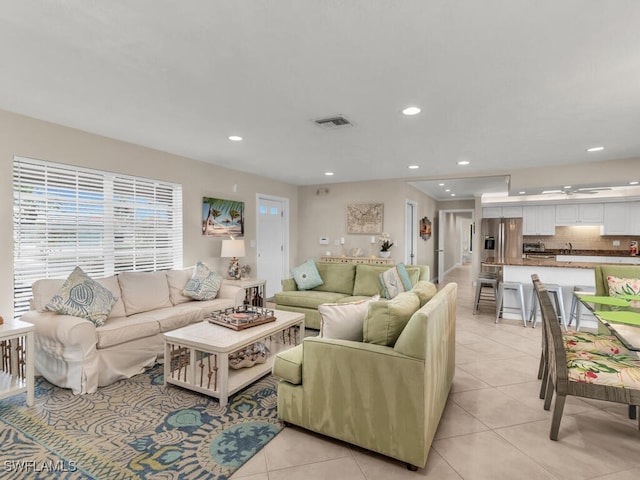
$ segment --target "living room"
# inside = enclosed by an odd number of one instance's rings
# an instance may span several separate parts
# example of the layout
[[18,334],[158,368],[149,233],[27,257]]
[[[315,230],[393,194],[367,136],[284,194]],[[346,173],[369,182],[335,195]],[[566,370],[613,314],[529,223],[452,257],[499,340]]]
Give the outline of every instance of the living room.
[[[427,240],[418,239],[416,245],[417,264],[430,266],[432,279],[436,277],[438,269],[437,245],[439,211],[472,210],[478,219],[481,214],[482,202],[480,197],[464,200],[438,201],[409,184],[419,179],[429,180],[508,175],[510,195],[516,195],[521,191],[553,185],[577,184],[586,185],[621,184],[629,179],[629,172],[637,172],[640,156],[635,131],[635,93],[621,88],[619,83],[612,81],[612,104],[626,103],[625,112],[616,111],[609,118],[609,110],[599,104],[591,104],[587,107],[576,107],[571,115],[559,108],[551,122],[546,116],[548,112],[537,110],[536,125],[540,128],[536,133],[529,129],[525,120],[515,129],[500,135],[499,128],[505,128],[513,120],[499,121],[500,127],[493,131],[488,131],[486,126],[494,116],[498,117],[504,112],[498,113],[491,108],[500,109],[499,100],[506,82],[499,81],[495,86],[495,94],[490,95],[489,105],[474,117],[470,102],[461,93],[459,106],[450,105],[452,114],[439,114],[438,119],[430,121],[447,126],[461,122],[459,134],[444,134],[448,127],[430,134],[432,124],[406,127],[400,108],[418,100],[388,87],[385,75],[382,90],[391,92],[385,101],[384,110],[396,116],[391,120],[387,120],[382,130],[367,135],[373,146],[352,145],[343,132],[318,130],[311,120],[321,115],[342,112],[353,115],[354,125],[352,131],[368,130],[367,112],[374,118],[380,113],[348,102],[349,97],[358,91],[367,90],[365,79],[358,77],[357,85],[346,95],[336,96],[336,101],[326,104],[320,99],[312,99],[303,107],[292,108],[297,119],[312,131],[307,144],[296,139],[296,146],[287,155],[287,163],[278,164],[279,150],[273,147],[273,143],[288,143],[285,134],[290,130],[295,133],[299,127],[276,129],[267,120],[276,103],[300,105],[300,101],[287,98],[286,91],[306,90],[306,96],[312,97],[304,87],[293,82],[272,91],[273,99],[267,93],[255,94],[268,99],[259,121],[251,121],[251,131],[262,134],[261,141],[270,136],[276,137],[270,148],[262,150],[256,138],[249,134],[242,142],[232,143],[226,137],[241,124],[245,114],[229,108],[225,114],[234,127],[223,128],[205,121],[207,114],[216,110],[215,101],[191,98],[184,110],[171,108],[163,103],[159,111],[147,114],[146,109],[153,110],[143,102],[131,109],[127,108],[126,101],[118,105],[102,98],[100,88],[91,99],[85,91],[77,97],[78,103],[74,104],[68,100],[74,97],[74,87],[53,101],[44,98],[57,92],[60,84],[68,83],[74,86],[80,70],[73,70],[70,65],[52,65],[47,63],[44,55],[36,60],[28,57],[45,43],[40,37],[25,47],[24,63],[41,62],[49,74],[42,73],[43,82],[52,84],[50,89],[45,89],[27,77],[36,75],[21,69],[21,63],[14,58],[12,79],[5,79],[3,92],[13,92],[16,83],[24,83],[32,87],[30,93],[10,98],[7,94],[0,106],[0,150],[2,174],[0,181],[0,190],[3,201],[0,207],[0,217],[6,225],[14,225],[14,208],[12,170],[15,157],[20,157],[118,173],[176,183],[182,185],[183,223],[183,246],[182,265],[188,267],[201,260],[220,273],[227,272],[228,258],[221,258],[221,239],[202,235],[201,205],[203,197],[216,197],[245,202],[245,223],[246,255],[241,261],[251,267],[253,275],[260,276],[257,258],[257,195],[267,195],[287,199],[289,207],[289,234],[285,256],[288,267],[295,267],[310,258],[316,259],[330,251],[332,255],[358,248],[367,255],[371,247],[370,235],[348,234],[346,229],[345,210],[348,203],[384,203],[384,230],[390,234],[395,244],[392,250],[392,258],[397,262],[404,260],[407,235],[405,228],[405,210],[407,199],[417,204],[416,218],[428,217],[433,223],[433,235]],[[431,453],[429,465],[417,474],[439,478],[478,478],[473,470],[481,465],[495,478],[505,478],[482,462],[475,453],[490,456],[489,452],[469,437],[469,442],[454,446],[452,439],[474,433],[495,434],[499,428],[512,429],[513,437],[524,432],[528,421],[535,425],[537,436],[527,437],[528,440],[551,443],[546,436],[547,417],[539,404],[524,407],[530,417],[523,415],[507,427],[495,419],[500,415],[493,411],[488,419],[481,412],[473,418],[473,400],[469,392],[485,389],[496,396],[482,397],[489,403],[508,390],[515,396],[533,395],[537,401],[536,381],[530,381],[520,372],[505,369],[499,382],[494,382],[479,370],[476,376],[469,374],[474,363],[488,368],[490,361],[507,359],[520,366],[518,358],[503,356],[507,341],[522,340],[522,350],[516,353],[535,363],[539,352],[539,330],[527,329],[524,333],[507,323],[498,327],[506,330],[494,330],[493,318],[485,312],[478,317],[471,317],[471,293],[467,290],[460,298],[460,317],[471,322],[484,322],[483,328],[463,327],[461,331],[459,360],[470,366],[458,374],[456,403],[449,407],[446,422],[440,433],[441,448]],[[327,461],[327,472],[333,472],[333,478],[340,478],[335,469],[341,470],[345,458],[359,460],[355,463],[349,463],[345,472],[353,473],[356,463],[355,477],[346,476],[341,478],[375,478],[383,472],[385,479],[409,474],[400,463],[387,462],[341,445],[337,445],[312,436],[305,437],[293,428],[287,429],[289,437],[273,443],[277,451],[265,451],[256,456],[257,460],[241,473],[248,478],[293,478],[303,472],[312,478],[312,466]],[[1,315],[5,318],[13,318],[14,292],[13,286],[14,258],[10,234],[0,255],[1,278],[0,287]],[[510,438],[510,443],[504,442],[505,449],[510,453],[505,458],[513,459],[524,471],[556,478],[561,476],[557,461],[552,468],[545,464],[538,464],[522,453],[526,448],[514,438]],[[628,2],[623,9],[615,12],[604,7],[605,25],[611,25],[600,34],[606,36],[610,31],[621,30],[634,39],[635,31],[625,24],[638,16],[638,8]],[[615,433],[626,440],[631,437],[624,432],[629,423],[619,409],[608,413],[604,407],[580,404],[575,406],[576,411],[599,410],[593,415],[600,420],[608,415],[615,418]],[[607,466],[596,472],[602,475],[623,471],[631,478],[637,474],[637,464],[623,461],[628,450],[621,450],[624,455],[610,453]],[[243,85],[248,91],[258,87],[253,83],[266,68],[259,54],[242,57],[242,62],[255,62],[254,76],[245,75]],[[407,137],[411,142],[420,137],[429,137],[428,143],[417,143],[418,153],[412,153],[393,134],[398,130],[406,130]],[[566,128],[581,117],[589,117],[595,111],[594,117],[603,117],[586,126],[589,122],[583,123],[584,134],[566,134]],[[558,13],[559,24],[554,28],[565,28],[563,22],[582,9],[580,2],[572,2]],[[533,143],[557,145],[555,137],[561,137],[573,145],[565,144],[555,157],[551,146],[534,153],[529,152]],[[382,45],[376,51],[389,62],[390,77],[395,77],[397,73],[393,60],[403,49],[388,51]],[[327,89],[341,92],[341,83],[320,75],[321,79],[311,91]],[[141,82],[142,90],[166,73],[151,60],[153,67],[144,77],[147,83]],[[372,173],[371,178],[363,179],[339,175],[341,166]],[[296,71],[295,61],[284,59],[277,53],[271,58],[286,72]],[[588,142],[601,142],[608,144],[606,151],[595,155],[585,152]],[[580,82],[581,74],[576,72],[559,91],[558,97],[567,97],[572,84]],[[450,149],[440,150],[431,144],[440,136],[447,145],[460,145],[457,155],[451,155]],[[73,119],[73,112],[84,102],[88,104],[91,117]],[[371,40],[389,26],[379,17],[377,27],[367,31],[367,38]],[[594,5],[589,4],[588,15],[590,26],[599,24],[600,15]],[[367,59],[366,64],[376,64],[375,55],[359,44],[355,50]],[[407,11],[395,18],[398,22],[411,12],[425,14],[419,2],[413,2]],[[210,151],[196,143],[197,138],[219,136],[209,147],[214,146]],[[488,337],[495,333],[495,338],[489,342],[492,348],[479,353],[482,335]],[[288,5],[296,14],[287,26],[291,28],[296,16],[306,17],[304,8],[313,8],[309,3],[299,10],[292,5]],[[307,171],[298,182],[289,179],[294,167]],[[101,57],[86,58],[88,71],[93,67],[97,72]],[[478,127],[472,137],[487,137],[482,141],[475,143],[461,133],[474,130],[474,124]],[[455,164],[460,156],[469,156],[473,160],[468,168]],[[200,117],[194,117],[200,124],[196,130],[190,123],[190,112],[206,112]],[[458,62],[476,65],[476,61],[466,48],[461,49],[468,52]],[[251,13],[251,23],[258,21],[253,17],[270,10],[264,4]],[[147,21],[134,15],[125,22],[130,27]],[[495,404],[515,410],[521,407],[516,401]],[[215,18],[216,23],[225,23],[236,11],[225,11],[224,18]],[[472,460],[465,461],[461,453],[466,447],[473,451]],[[423,80],[417,79],[405,85],[397,87],[399,91],[420,84]],[[580,105],[588,99],[587,88],[574,101]],[[497,448],[504,443],[496,435],[487,445]],[[292,59],[302,54],[296,50],[294,41],[289,41]],[[245,108],[255,100],[254,96],[236,102]],[[628,78],[634,79],[632,67],[620,67]],[[91,84],[92,80],[104,87],[92,74],[87,73],[84,83]],[[230,89],[232,81],[218,85],[218,93]],[[340,57],[341,46],[332,44],[331,54]],[[475,76],[474,71],[464,72],[457,71],[457,78]],[[368,67],[363,77],[374,78],[375,67]],[[158,98],[171,97],[171,90],[156,92]],[[187,65],[185,77],[190,78],[197,69]],[[161,42],[154,45],[152,57],[158,58]],[[307,452],[295,451],[295,455],[290,455],[297,444],[305,446]],[[130,119],[146,127],[142,133],[130,123]],[[434,14],[442,5],[430,4],[429,15]],[[191,85],[188,81],[184,86],[172,84],[178,90],[189,90]],[[10,39],[5,40],[3,49],[16,48]],[[417,171],[408,170],[407,166],[414,163],[422,165]],[[597,432],[589,432],[589,439],[599,443]],[[596,473],[583,471],[580,478],[592,478]],[[194,29],[198,31],[207,29],[200,19]],[[549,83],[553,84],[568,72],[563,70]],[[349,11],[349,20],[358,19],[358,11]],[[500,383],[510,375],[515,379],[513,384]],[[259,22],[270,36],[279,37],[280,33],[274,33]],[[321,45],[314,53],[318,59],[323,58]],[[571,453],[573,446],[562,445],[561,451]],[[570,423],[574,433],[580,424],[572,419]],[[418,23],[408,22],[418,31],[425,28]],[[207,79],[202,79],[203,91],[211,86]],[[299,464],[288,463],[291,456],[298,456]],[[268,75],[264,84],[279,84]],[[467,277],[457,278],[453,276],[446,280],[464,282]],[[242,43],[249,51],[255,45],[248,41]],[[492,28],[504,27],[513,34],[512,28],[499,23]],[[446,18],[456,17],[460,12],[449,11]],[[620,461],[620,468],[612,466],[611,458]],[[333,177],[323,175],[330,169],[337,171]],[[436,95],[417,98],[426,101],[427,97],[435,103]],[[508,161],[508,149],[513,149],[513,161]],[[437,76],[420,71],[420,78]],[[588,137],[600,131],[604,132],[601,138]],[[350,37],[349,29],[344,29],[342,39]],[[619,54],[620,64],[625,65],[626,56]],[[530,21],[520,20],[519,25],[531,26]],[[116,123],[119,116],[126,127],[122,128]],[[408,47],[407,56],[418,54]],[[511,70],[506,68],[500,71],[506,76]],[[543,25],[545,18],[536,17],[542,13],[534,15]],[[327,238],[329,243],[320,243],[319,238]],[[542,446],[540,452],[542,458],[547,451]],[[331,19],[340,23],[340,14]],[[618,15],[627,19],[619,24]],[[333,61],[330,57],[324,65],[331,65]],[[48,114],[44,107],[47,103],[51,109]],[[357,62],[352,69],[357,70],[361,64]],[[216,77],[208,69],[208,78]],[[522,80],[528,89],[532,83]],[[135,95],[131,93],[123,95],[125,99]],[[43,18],[47,9],[41,5]],[[305,151],[315,153],[306,158]],[[469,151],[477,152],[477,160]],[[627,79],[628,85],[638,83]],[[525,116],[526,108],[518,110]],[[464,429],[459,425],[467,420]],[[382,145],[382,153],[375,152]],[[572,147],[577,153],[567,152]],[[177,128],[184,122],[186,128]],[[298,81],[304,76],[296,74]],[[446,66],[449,61],[440,59]],[[524,393],[524,383],[529,389]],[[465,24],[475,23],[466,19]],[[574,64],[569,70],[578,69]],[[250,158],[255,164],[246,163]],[[117,120],[109,125],[109,119]],[[538,32],[535,37],[545,35]],[[485,420],[483,425],[477,418]],[[633,59],[636,55],[626,54]],[[625,97],[624,103],[618,96]],[[617,39],[624,45],[624,39]],[[344,237],[344,245],[339,243]],[[316,456],[310,454],[315,449]],[[246,109],[252,112],[253,106]],[[214,49],[210,43],[207,48]]]

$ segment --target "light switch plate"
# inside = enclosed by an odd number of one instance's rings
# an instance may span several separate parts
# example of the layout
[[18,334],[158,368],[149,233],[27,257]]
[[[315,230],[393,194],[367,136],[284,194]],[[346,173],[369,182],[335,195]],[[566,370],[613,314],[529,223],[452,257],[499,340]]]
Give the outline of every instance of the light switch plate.
[[618,240],[613,240],[613,246],[620,246],[620,241]]
[[329,239],[326,237],[320,237],[319,242],[319,244],[324,245],[328,245],[329,243]]

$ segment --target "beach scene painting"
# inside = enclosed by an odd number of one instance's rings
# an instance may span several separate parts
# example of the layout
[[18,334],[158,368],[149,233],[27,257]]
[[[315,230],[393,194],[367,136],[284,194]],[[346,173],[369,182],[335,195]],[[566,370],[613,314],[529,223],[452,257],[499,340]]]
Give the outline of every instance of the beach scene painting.
[[202,231],[203,235],[214,236],[231,236],[235,238],[240,238],[244,236],[244,202],[221,199],[209,197],[203,197],[202,212]]

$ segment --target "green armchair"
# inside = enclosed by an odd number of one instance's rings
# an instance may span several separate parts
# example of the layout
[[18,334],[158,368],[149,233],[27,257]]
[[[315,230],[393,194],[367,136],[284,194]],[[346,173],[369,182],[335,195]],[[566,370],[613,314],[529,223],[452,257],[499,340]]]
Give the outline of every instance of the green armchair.
[[599,265],[595,267],[595,286],[596,290],[595,294],[599,296],[609,296],[609,286],[607,280],[607,276],[614,276],[620,278],[630,278],[635,279],[640,278],[640,266],[632,265],[613,265],[607,264],[605,265]]
[[274,374],[282,378],[278,387],[278,415],[281,420],[371,450],[407,463],[410,469],[425,466],[430,447],[447,400],[455,370],[455,328],[457,284],[450,283],[413,314],[393,346],[315,337],[305,338],[302,345],[278,354],[274,367]]

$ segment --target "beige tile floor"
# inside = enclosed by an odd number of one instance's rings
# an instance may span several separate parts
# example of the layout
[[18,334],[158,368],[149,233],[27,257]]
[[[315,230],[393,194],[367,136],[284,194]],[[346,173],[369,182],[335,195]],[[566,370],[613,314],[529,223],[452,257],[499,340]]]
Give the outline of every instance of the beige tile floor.
[[457,324],[456,372],[451,393],[428,458],[426,467],[415,472],[408,471],[403,463],[294,427],[287,427],[233,475],[233,479],[256,480],[315,479],[348,480],[355,479],[382,480],[428,478],[440,480],[457,479],[565,479],[637,480],[640,476],[640,434],[637,423],[628,419],[626,407],[612,403],[569,398],[566,404],[558,442],[548,439],[551,413],[543,410],[542,401],[538,398],[539,382],[536,377],[539,358],[541,329],[523,328],[521,321],[505,320],[496,325],[490,308],[484,307],[477,315],[473,316],[473,291],[469,265],[455,268],[443,283],[454,281],[459,285]]

